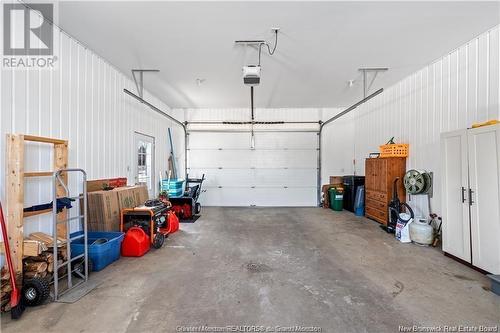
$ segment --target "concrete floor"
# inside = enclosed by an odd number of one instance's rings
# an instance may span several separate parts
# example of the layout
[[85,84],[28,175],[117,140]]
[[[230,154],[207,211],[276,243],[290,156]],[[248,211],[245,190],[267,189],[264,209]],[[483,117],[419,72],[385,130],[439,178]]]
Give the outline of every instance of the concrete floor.
[[27,310],[20,321],[11,321],[8,315],[2,315],[2,332],[175,332],[181,326],[207,325],[212,326],[240,325],[289,326],[296,325],[321,327],[323,332],[397,332],[400,325],[445,325],[492,326],[500,324],[500,297],[488,291],[489,281],[485,276],[444,256],[438,249],[399,243],[380,229],[376,223],[349,213],[313,208],[205,208],[203,217],[194,224],[182,224],[180,232],[171,236],[162,249],[151,252],[141,258],[123,258],[106,269],[92,275],[92,279],[102,281],[99,287],[74,304],[51,303]]

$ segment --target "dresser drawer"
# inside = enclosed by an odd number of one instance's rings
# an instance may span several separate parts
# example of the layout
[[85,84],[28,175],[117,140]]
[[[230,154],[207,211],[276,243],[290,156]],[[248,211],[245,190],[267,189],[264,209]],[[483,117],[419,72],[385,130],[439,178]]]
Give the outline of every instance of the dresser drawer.
[[367,206],[366,205],[365,212],[366,217],[371,218],[383,224],[387,224],[387,211],[383,210],[381,210]]
[[366,190],[366,199],[370,199],[380,201],[386,203],[387,203],[387,195],[386,193],[372,190]]
[[365,206],[368,207],[374,208],[375,209],[384,211],[387,210],[387,204],[388,203],[380,201],[371,199],[369,199],[367,197]]

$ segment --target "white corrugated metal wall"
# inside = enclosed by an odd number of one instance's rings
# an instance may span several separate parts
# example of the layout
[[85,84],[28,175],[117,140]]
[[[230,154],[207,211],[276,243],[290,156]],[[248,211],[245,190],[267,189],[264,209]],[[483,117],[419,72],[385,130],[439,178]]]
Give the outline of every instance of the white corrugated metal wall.
[[[370,152],[377,152],[379,146],[395,135],[396,141],[410,144],[410,153],[407,163],[407,169],[424,169],[435,173],[434,196],[432,200],[432,211],[439,213],[441,201],[440,160],[440,133],[469,127],[475,122],[481,122],[492,119],[500,119],[499,100],[500,57],[499,28],[495,27],[391,87],[355,111],[355,134],[356,168],[359,174],[364,174],[364,160]],[[419,215],[428,216],[427,202],[425,197],[412,197],[411,204],[416,208]]]
[[[329,176],[334,176],[351,175],[355,174],[354,159],[353,161],[354,151],[354,123],[352,114],[346,114],[346,115],[327,125],[323,128],[322,135],[322,184],[329,184]],[[329,119],[340,112],[345,109],[336,109],[330,108],[323,110],[322,120],[325,121]]]
[[[136,161],[133,144],[135,131],[155,137],[156,148],[155,161],[155,179],[158,180],[158,173],[166,170],[169,151],[167,128],[171,126],[174,130],[174,141],[179,169],[183,175],[184,155],[184,136],[181,128],[124,93],[123,89],[136,90],[135,84],[126,76],[97,55],[57,29],[59,43],[58,68],[53,70],[1,70],[0,89],[0,127],[1,131],[0,140],[0,199],[5,204],[5,167],[5,139],[7,133],[30,134],[65,139],[69,140],[69,167],[76,167],[86,169],[89,179],[124,176],[128,178],[129,185],[134,183],[133,166]],[[25,158],[25,171],[46,171],[52,168],[52,160],[51,149],[46,145],[29,144],[26,149]],[[46,178],[32,178],[25,180],[25,207],[51,201],[50,180]],[[26,234],[36,231],[51,232],[51,226],[48,215],[26,218],[24,228]],[[161,109],[169,111],[168,106],[145,91],[145,99]],[[170,114],[180,118],[184,115],[170,110]]]

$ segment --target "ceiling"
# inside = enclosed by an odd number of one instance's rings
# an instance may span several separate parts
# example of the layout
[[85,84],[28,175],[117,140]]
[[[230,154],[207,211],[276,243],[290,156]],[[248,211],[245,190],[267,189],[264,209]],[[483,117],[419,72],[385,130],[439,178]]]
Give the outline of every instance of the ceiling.
[[[266,39],[273,42],[271,27],[281,27],[276,53],[272,56],[262,51],[262,82],[255,90],[255,103],[257,107],[334,107],[351,105],[362,97],[362,82],[359,67],[390,67],[388,72],[379,74],[370,91],[391,85],[500,22],[499,2],[285,2],[168,2],[120,1],[102,2],[92,1],[76,2],[59,2],[59,24],[64,30],[129,75],[132,68],[155,68],[161,72],[145,74],[145,87],[173,108],[222,108],[245,107],[249,106],[249,88],[242,84],[242,65],[257,63],[256,49],[233,44],[236,39]],[[349,89],[347,80],[356,80]],[[205,79],[199,85],[197,79]]]

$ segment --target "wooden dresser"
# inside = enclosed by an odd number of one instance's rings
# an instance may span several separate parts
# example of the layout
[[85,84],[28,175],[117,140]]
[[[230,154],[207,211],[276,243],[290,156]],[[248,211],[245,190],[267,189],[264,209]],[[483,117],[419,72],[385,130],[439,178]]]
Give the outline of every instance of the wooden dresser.
[[393,182],[396,177],[401,178],[398,182],[398,195],[401,202],[405,202],[405,192],[403,184],[403,179],[406,168],[406,158],[398,158],[368,158],[365,162],[365,215],[369,218],[386,225],[388,218],[388,205],[392,197],[392,190]]

